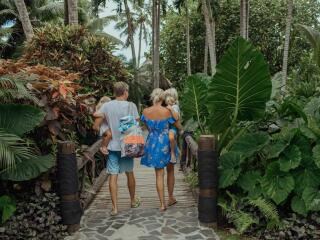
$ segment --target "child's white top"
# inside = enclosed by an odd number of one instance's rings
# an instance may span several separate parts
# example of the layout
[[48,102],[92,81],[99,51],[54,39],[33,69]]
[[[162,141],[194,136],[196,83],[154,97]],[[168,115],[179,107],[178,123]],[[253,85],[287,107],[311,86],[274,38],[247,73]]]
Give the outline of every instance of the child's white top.
[[[102,137],[104,133],[108,130],[109,130],[109,126],[107,120],[104,118],[100,126],[99,132],[99,136]],[[97,113],[99,114],[103,114],[98,110]]]
[[176,104],[175,103],[172,107],[173,110],[179,114],[180,117],[180,109],[178,105]]

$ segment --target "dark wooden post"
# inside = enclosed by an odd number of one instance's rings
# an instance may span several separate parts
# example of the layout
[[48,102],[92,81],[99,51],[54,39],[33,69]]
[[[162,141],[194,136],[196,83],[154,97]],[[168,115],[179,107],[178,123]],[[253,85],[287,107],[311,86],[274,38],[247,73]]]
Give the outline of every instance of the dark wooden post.
[[59,193],[61,201],[61,206],[60,204],[63,225],[64,224],[68,226],[68,232],[72,233],[76,231],[80,228],[80,222],[82,214],[82,209],[80,204],[79,195],[78,171],[77,162],[75,151],[75,144],[72,142],[61,142],[58,144],[57,163],[57,173],[59,185]]
[[215,151],[215,139],[213,135],[201,135],[198,144],[198,170],[199,186],[198,217],[200,222],[212,225],[217,226],[217,203],[218,181],[218,169],[217,171],[218,164],[217,155]]

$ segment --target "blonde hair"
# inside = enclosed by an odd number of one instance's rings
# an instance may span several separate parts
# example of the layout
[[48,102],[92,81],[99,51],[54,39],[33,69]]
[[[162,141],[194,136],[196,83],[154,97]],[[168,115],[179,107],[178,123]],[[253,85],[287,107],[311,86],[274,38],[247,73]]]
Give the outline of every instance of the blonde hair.
[[100,111],[99,110],[102,106],[104,103],[111,101],[111,99],[109,97],[105,96],[101,98],[96,106],[96,111]]
[[179,103],[178,100],[178,93],[176,89],[174,88],[170,88],[168,89],[164,92],[165,98],[165,103],[168,105],[178,104]]
[[124,91],[129,91],[129,87],[127,83],[123,82],[119,81],[121,82],[116,82],[113,86],[114,95],[117,97],[121,96],[126,92]]
[[157,88],[153,90],[150,96],[150,98],[153,103],[154,104],[160,102],[162,102],[164,99],[164,90],[160,88]]

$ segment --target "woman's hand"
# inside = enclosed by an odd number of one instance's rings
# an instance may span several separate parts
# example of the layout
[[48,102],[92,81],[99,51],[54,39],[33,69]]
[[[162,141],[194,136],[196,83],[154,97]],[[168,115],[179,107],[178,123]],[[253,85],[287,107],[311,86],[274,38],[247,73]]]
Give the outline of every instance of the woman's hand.
[[168,105],[166,108],[172,112],[173,110],[172,106]]

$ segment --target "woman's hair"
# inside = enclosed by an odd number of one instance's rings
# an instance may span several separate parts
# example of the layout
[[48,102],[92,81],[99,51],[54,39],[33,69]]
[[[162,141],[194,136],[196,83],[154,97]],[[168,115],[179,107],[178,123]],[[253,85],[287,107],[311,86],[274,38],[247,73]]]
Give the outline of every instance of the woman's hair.
[[104,103],[111,101],[111,99],[109,97],[105,96],[101,98],[96,106],[96,111],[100,111],[99,110],[102,106]]
[[154,104],[160,102],[162,102],[164,99],[164,90],[161,89],[161,88],[157,88],[153,90],[150,96],[150,98],[153,103]]
[[167,89],[164,93],[165,97],[165,101],[167,105],[179,104],[178,103],[178,93],[176,89],[174,88],[171,88]]

